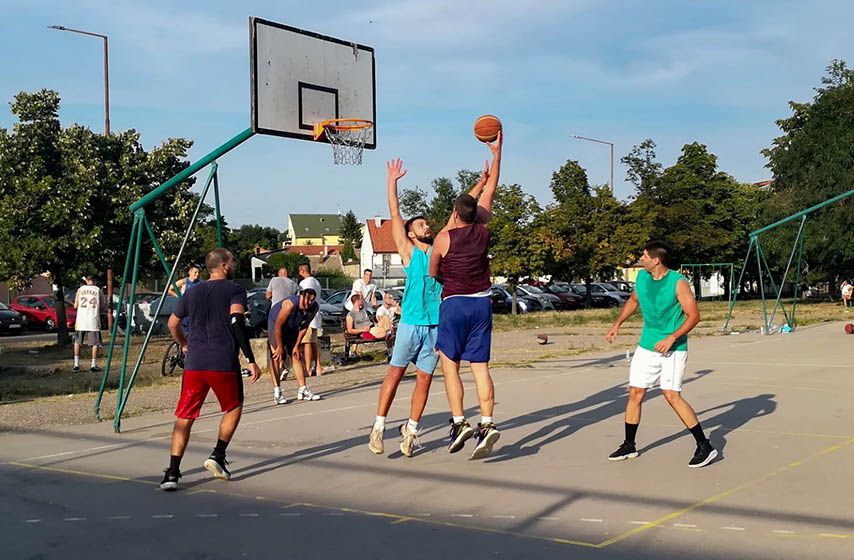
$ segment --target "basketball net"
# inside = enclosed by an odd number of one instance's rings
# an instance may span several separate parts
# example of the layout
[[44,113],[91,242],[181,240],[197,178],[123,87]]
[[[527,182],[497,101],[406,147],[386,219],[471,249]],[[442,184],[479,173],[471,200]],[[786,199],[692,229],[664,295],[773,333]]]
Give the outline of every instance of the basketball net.
[[364,147],[370,135],[370,131],[373,125],[370,121],[357,119],[334,119],[315,126],[315,140],[324,134],[333,149],[333,163],[339,165],[361,165]]

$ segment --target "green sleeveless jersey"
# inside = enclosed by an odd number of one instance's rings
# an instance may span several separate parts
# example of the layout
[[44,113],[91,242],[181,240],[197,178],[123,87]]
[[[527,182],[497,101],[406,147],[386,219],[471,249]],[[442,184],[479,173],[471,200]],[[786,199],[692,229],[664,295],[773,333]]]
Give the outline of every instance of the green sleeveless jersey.
[[[643,328],[639,344],[640,347],[655,352],[654,345],[679,329],[686,317],[676,296],[676,284],[685,277],[670,269],[665,276],[659,280],[655,280],[646,270],[641,270],[637,276],[635,290],[640,306],[644,321]],[[687,336],[683,336],[675,341],[669,350],[687,350]]]

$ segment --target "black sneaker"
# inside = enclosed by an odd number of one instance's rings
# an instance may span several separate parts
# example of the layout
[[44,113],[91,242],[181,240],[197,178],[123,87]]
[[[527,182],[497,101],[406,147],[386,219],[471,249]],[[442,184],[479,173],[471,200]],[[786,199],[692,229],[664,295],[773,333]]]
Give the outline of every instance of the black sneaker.
[[160,485],[160,488],[165,491],[172,491],[176,490],[178,486],[178,482],[181,477],[180,472],[173,472],[168,468],[164,470],[165,475],[163,480]]
[[487,457],[491,454],[494,445],[500,437],[500,433],[493,423],[479,424],[476,430],[476,437],[478,442],[470,458],[471,459],[481,459]]
[[448,449],[450,453],[455,453],[461,450],[468,439],[472,437],[474,431],[470,425],[466,420],[463,420],[458,423],[454,423],[452,418],[449,421],[451,425],[449,436],[450,437],[450,441]]
[[640,454],[637,451],[635,442],[624,441],[615,452],[614,452],[607,458],[611,461],[619,461],[636,457]]
[[75,373],[80,371],[80,369],[78,365],[76,365],[72,367],[72,371],[75,372]]
[[690,461],[688,466],[692,468],[697,468],[705,466],[711,462],[718,456],[718,452],[714,449],[709,440],[704,440],[703,442],[699,442],[693,457]]
[[228,463],[224,455],[219,455],[212,453],[208,459],[204,463],[204,468],[210,472],[215,478],[223,480],[230,480],[231,476],[229,470],[225,467]]
[[91,372],[100,372],[101,370],[100,368],[96,366],[91,366],[89,370]]

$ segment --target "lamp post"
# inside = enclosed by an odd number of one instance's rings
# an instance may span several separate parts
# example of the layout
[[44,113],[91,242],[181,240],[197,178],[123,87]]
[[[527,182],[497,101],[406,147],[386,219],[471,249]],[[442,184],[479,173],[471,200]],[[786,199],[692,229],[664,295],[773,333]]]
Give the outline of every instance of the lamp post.
[[610,145],[610,184],[611,194],[614,195],[614,144],[610,142],[589,138],[576,135],[571,135],[572,138],[603,144]]
[[110,135],[109,100],[109,82],[108,59],[108,38],[106,35],[80,30],[65,27],[57,25],[53,25],[48,28],[86,35],[103,39],[104,59],[104,88],[105,110],[105,135]]
[[[105,115],[105,122],[104,127],[106,136],[110,136],[109,97],[109,74],[108,51],[108,36],[101,34],[70,28],[58,25],[47,26],[52,29],[96,37],[103,39],[104,65],[104,93]],[[107,315],[108,329],[112,330],[113,316],[113,307],[112,302],[113,288],[112,268],[107,268]]]

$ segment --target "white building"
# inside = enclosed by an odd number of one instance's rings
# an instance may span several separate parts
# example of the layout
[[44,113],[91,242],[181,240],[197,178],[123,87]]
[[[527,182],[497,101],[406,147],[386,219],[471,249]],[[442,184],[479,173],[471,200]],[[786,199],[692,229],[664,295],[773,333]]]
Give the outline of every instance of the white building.
[[379,215],[373,219],[367,221],[360,252],[360,268],[362,272],[369,267],[373,272],[373,279],[379,287],[401,285],[405,283],[405,272],[393,238],[391,220],[384,220]]

